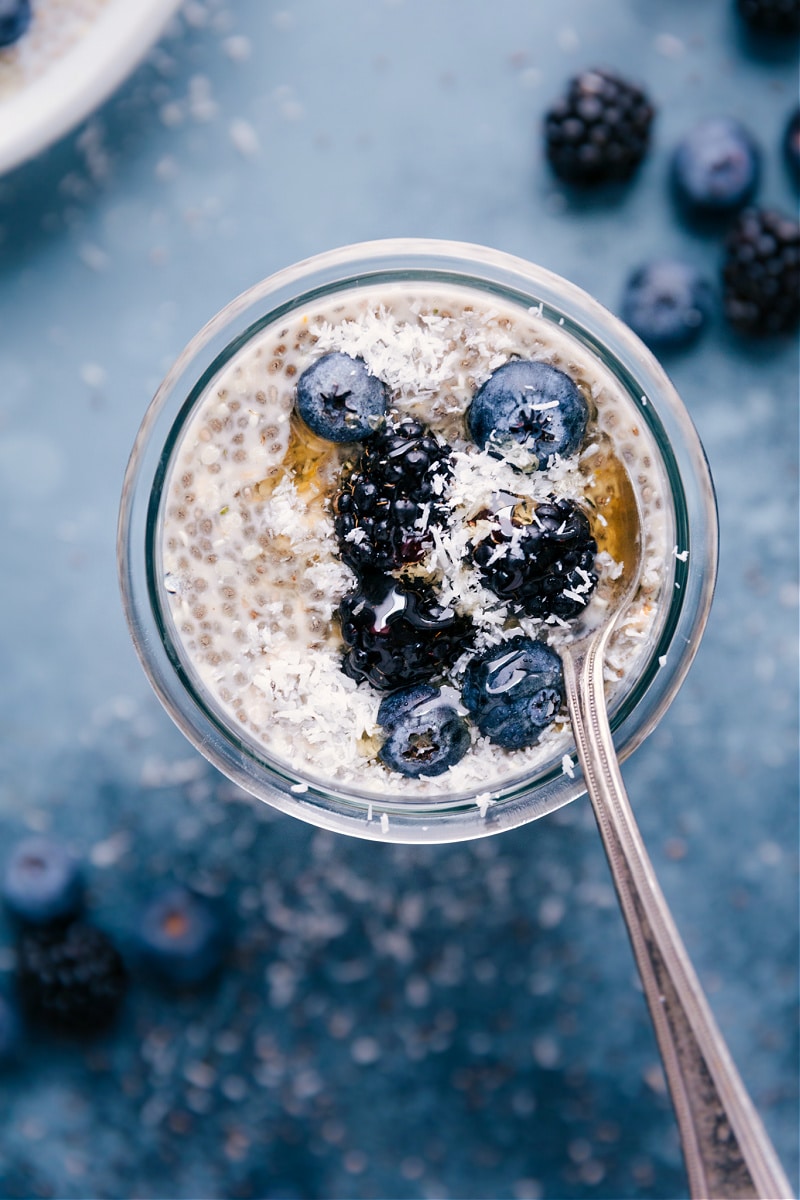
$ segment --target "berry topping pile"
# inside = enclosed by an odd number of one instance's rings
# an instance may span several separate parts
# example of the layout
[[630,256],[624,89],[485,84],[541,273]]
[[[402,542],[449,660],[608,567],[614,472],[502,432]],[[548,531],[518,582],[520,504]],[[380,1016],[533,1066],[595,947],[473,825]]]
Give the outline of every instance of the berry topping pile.
[[447,512],[442,500],[450,472],[448,461],[450,448],[438,440],[418,421],[408,418],[379,432],[365,444],[359,462],[345,480],[335,500],[335,529],[343,559],[357,572],[366,569],[386,571],[419,561],[431,544],[433,526],[444,524]]
[[472,555],[487,586],[496,594],[509,602],[512,610],[521,611],[532,617],[543,618],[553,615],[563,620],[572,620],[582,613],[599,579],[593,568],[598,546],[592,536],[587,515],[573,502],[564,498],[538,504],[527,513],[523,505],[516,506],[513,502],[494,516],[490,533],[473,546]]
[[547,157],[555,173],[567,183],[580,186],[624,182],[633,175],[647,151],[654,110],[642,89],[609,71],[589,69],[572,79],[565,95],[552,106],[545,116],[545,136]]
[[800,224],[774,211],[753,209],[744,212],[726,241],[726,256],[723,270],[724,292],[723,299],[726,317],[738,332],[763,336],[790,332],[800,320]]
[[[558,715],[564,697],[559,656],[543,641],[530,637],[529,621],[565,627],[584,613],[598,583],[597,546],[587,514],[573,496],[551,493],[552,483],[572,471],[585,438],[590,408],[583,392],[569,375],[544,361],[519,358],[497,365],[466,402],[458,451],[419,420],[397,410],[392,389],[361,365],[371,390],[380,391],[386,411],[375,429],[375,408],[369,416],[357,455],[341,453],[338,483],[328,504],[340,560],[356,575],[354,586],[340,601],[336,614],[343,647],[340,669],[346,677],[383,695],[376,717],[380,744],[369,750],[387,770],[413,779],[443,775],[467,754],[474,741],[485,739],[506,750],[533,746]],[[332,442],[341,441],[338,417],[349,395],[344,384],[356,359],[336,352],[325,354],[301,374],[295,402],[301,419]],[[319,421],[307,397],[321,398]]]

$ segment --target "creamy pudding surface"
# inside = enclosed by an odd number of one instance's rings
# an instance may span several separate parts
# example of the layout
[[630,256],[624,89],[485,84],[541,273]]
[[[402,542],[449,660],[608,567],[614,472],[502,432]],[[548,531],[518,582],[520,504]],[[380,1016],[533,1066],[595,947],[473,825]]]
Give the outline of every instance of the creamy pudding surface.
[[[474,642],[434,681],[456,703],[470,657],[521,634],[546,642],[556,652],[589,623],[603,622],[613,581],[622,571],[616,527],[634,488],[643,522],[644,558],[640,587],[613,635],[605,661],[609,699],[632,683],[650,658],[672,585],[674,520],[662,462],[640,410],[648,398],[632,399],[597,357],[538,308],[528,309],[465,287],[424,283],[395,283],[343,292],[295,311],[251,336],[210,382],[186,418],[167,466],[158,525],[157,569],[167,633],[198,696],[237,739],[311,783],[354,789],[368,796],[438,797],[471,791],[482,809],[504,783],[554,766],[572,773],[571,734],[565,707],[532,747],[504,750],[470,726],[470,748],[462,759],[437,777],[410,778],[388,769],[377,757],[385,732],[375,719],[385,694],[344,674],[338,605],[359,587],[357,577],[342,559],[334,528],[334,496],[360,454],[360,444],[336,444],[313,435],[294,410],[297,379],[319,357],[338,350],[361,360],[389,389],[389,421],[412,415],[451,446],[451,473],[446,499],[450,515],[421,561],[402,573],[434,583],[442,603],[474,621]],[[598,547],[595,567],[599,582],[577,621],[523,616],[486,586],[468,553],[468,543],[484,516],[510,499],[523,508],[554,497],[575,500],[587,515]],[[464,417],[478,388],[501,366],[516,359],[545,361],[570,376],[589,404],[589,424],[576,453],[532,472],[475,445]]]

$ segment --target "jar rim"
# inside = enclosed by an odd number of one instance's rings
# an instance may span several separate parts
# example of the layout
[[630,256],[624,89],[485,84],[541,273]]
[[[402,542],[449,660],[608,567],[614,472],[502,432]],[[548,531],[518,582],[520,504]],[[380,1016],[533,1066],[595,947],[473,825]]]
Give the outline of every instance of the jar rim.
[[233,299],[195,335],[170,369],[146,412],[125,474],[118,526],[118,563],[124,610],[139,658],[161,703],[191,742],[215,765],[246,790],[282,810],[317,825],[371,839],[410,842],[443,842],[483,836],[526,822],[569,802],[585,790],[579,774],[573,779],[555,766],[544,776],[510,778],[491,788],[495,798],[489,807],[476,804],[475,789],[455,796],[378,796],[350,787],[339,787],[293,772],[289,765],[260,753],[199,695],[173,646],[164,622],[153,554],[162,486],[179,432],[211,377],[261,329],[294,308],[337,291],[411,280],[457,284],[540,307],[541,314],[560,321],[609,367],[631,396],[646,399],[641,411],[663,459],[673,502],[677,544],[691,551],[673,561],[674,585],[654,649],[644,669],[611,716],[619,758],[626,758],[654,728],[673,699],[694,657],[709,613],[716,575],[718,534],[713,484],[700,441],[685,407],[660,364],[625,325],[575,285],[527,261],[483,246],[429,239],[404,238],[362,243],[331,250],[276,272]]

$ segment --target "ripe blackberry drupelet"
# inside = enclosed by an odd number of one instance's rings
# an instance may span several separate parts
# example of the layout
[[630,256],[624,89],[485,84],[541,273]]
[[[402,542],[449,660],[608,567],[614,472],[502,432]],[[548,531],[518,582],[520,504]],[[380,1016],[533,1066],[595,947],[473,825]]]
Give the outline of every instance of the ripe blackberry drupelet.
[[339,616],[346,649],[342,666],[344,673],[358,682],[367,681],[378,690],[387,691],[419,683],[440,675],[472,642],[472,622],[441,605],[431,585],[407,579],[398,580],[384,576],[372,576],[364,579],[358,589],[343,599],[339,607]]
[[744,212],[726,241],[726,256],[723,268],[723,301],[726,318],[738,332],[758,337],[791,332],[800,320],[800,224],[774,211],[753,209]]
[[736,0],[739,15],[752,32],[770,37],[792,37],[800,33],[800,0]]
[[356,572],[392,570],[420,560],[432,543],[431,527],[445,523],[448,511],[442,500],[451,472],[449,464],[450,447],[438,441],[419,421],[408,418],[379,432],[364,445],[360,458],[336,497],[334,523],[342,557]]
[[549,500],[536,506],[527,525],[522,523],[525,516],[513,502],[496,514],[492,532],[473,546],[472,555],[486,585],[515,610],[536,618],[556,617],[569,621],[582,613],[597,583],[598,577],[594,569],[597,547],[586,515],[574,502],[565,498]]
[[64,926],[49,926],[25,932],[20,939],[18,950],[18,975],[23,1006],[30,1015],[57,1030],[76,1033],[99,1031],[109,1025],[117,1013],[125,992],[127,976],[121,957],[107,936],[92,926],[76,921]]
[[545,140],[547,157],[555,173],[567,183],[582,186],[611,182],[624,182],[633,175],[647,151],[654,109],[643,90],[609,71],[589,69],[571,80],[565,95],[552,106],[545,116]]

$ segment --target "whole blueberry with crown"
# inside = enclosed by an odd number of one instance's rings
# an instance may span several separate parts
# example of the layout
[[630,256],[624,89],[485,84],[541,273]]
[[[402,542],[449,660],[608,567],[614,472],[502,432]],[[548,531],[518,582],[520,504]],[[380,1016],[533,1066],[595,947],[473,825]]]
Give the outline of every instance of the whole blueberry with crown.
[[364,360],[334,351],[319,358],[300,375],[296,389],[296,408],[301,418],[316,435],[328,441],[343,443],[362,441],[374,432],[384,417],[388,399],[388,393],[385,384],[369,372]]
[[205,982],[216,972],[222,961],[225,945],[223,927],[216,909],[205,898],[182,886],[173,885],[156,895],[148,902],[140,916],[138,925],[139,943],[145,964],[164,981],[176,985],[195,985]]
[[462,699],[482,734],[501,747],[511,750],[522,749],[536,744],[547,727],[553,723],[564,700],[563,670],[560,658],[545,642],[521,636],[511,639],[476,656],[468,665],[462,691]]
[[692,265],[676,259],[656,259],[635,269],[626,281],[621,304],[621,316],[639,337],[654,350],[669,350],[687,346],[696,340],[707,323],[714,305],[712,288],[700,271]]
[[690,214],[701,217],[725,216],[737,211],[753,200],[759,184],[762,155],[753,136],[741,122],[729,117],[712,117],[699,122],[678,144],[672,160],[672,181],[679,201]]
[[646,154],[655,110],[643,89],[610,70],[594,69],[584,71],[571,80],[564,95],[555,102],[546,114],[544,127],[546,154],[552,169],[564,182],[583,187],[628,181],[636,171]]
[[438,688],[423,684],[400,690],[386,698],[378,709],[377,720],[388,733],[377,757],[390,769],[411,778],[439,776],[460,761],[467,752],[471,741],[468,726],[459,712],[457,692],[450,698]]
[[588,406],[581,391],[568,375],[547,363],[534,360],[512,360],[495,370],[477,390],[467,413],[470,434],[480,448],[496,451],[524,469],[544,468],[555,455],[566,457],[575,452],[582,442],[588,419]]
[[71,918],[79,912],[83,901],[83,878],[80,864],[75,856],[60,842],[48,837],[34,836],[23,839],[13,850],[6,865],[0,890],[4,904],[12,915],[21,922],[37,925],[42,925]]
[[334,500],[334,525],[342,557],[358,574],[364,571],[387,571],[420,561],[433,541],[432,529],[446,523],[448,512],[444,499],[451,472],[449,463],[450,447],[414,418],[405,418],[377,433],[365,443],[354,468],[346,475]]

